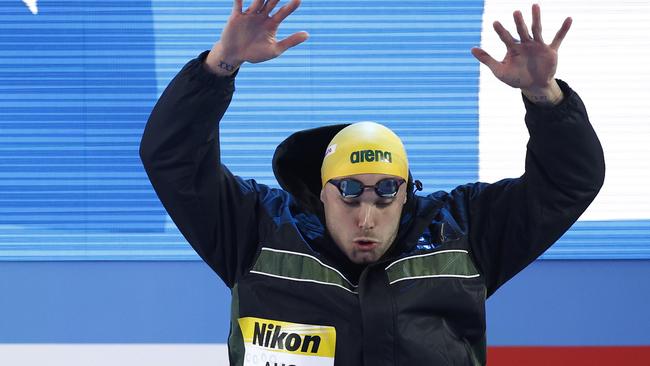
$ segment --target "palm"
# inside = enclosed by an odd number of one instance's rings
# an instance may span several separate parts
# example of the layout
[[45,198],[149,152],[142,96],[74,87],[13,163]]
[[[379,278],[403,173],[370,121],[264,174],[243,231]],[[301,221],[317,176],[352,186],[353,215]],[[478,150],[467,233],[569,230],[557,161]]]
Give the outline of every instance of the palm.
[[244,14],[234,15],[222,34],[221,41],[224,48],[232,54],[241,55],[242,61],[253,62],[251,63],[261,62],[277,56],[275,53],[277,45],[276,35],[277,31],[277,25],[270,21],[269,17],[259,14]]
[[513,87],[520,88],[530,88],[536,85],[543,85],[549,82],[555,74],[557,63],[557,52],[548,46],[538,42],[529,42],[515,45],[509,48],[503,61],[495,66],[494,74],[503,82]]
[[236,55],[241,62],[249,62],[253,63],[262,62],[278,56],[287,49],[296,45],[307,39],[307,35],[304,31],[296,33],[281,41],[277,41],[276,36],[279,25],[285,18],[299,6],[300,1],[294,0],[279,9],[273,16],[269,15],[279,0],[254,0],[248,9],[242,12],[242,0],[236,0],[231,16],[222,33],[220,41],[222,49],[229,55]]
[[479,48],[472,49],[472,53],[479,61],[488,66],[498,79],[510,86],[523,89],[543,88],[553,80],[557,67],[558,49],[571,24],[571,18],[567,18],[553,40],[550,44],[544,43],[541,33],[540,10],[538,5],[533,5],[532,37],[529,33],[520,11],[514,13],[515,22],[520,39],[516,39],[498,22],[494,22],[494,29],[506,46],[507,50],[506,55],[502,62],[497,61],[486,52]]

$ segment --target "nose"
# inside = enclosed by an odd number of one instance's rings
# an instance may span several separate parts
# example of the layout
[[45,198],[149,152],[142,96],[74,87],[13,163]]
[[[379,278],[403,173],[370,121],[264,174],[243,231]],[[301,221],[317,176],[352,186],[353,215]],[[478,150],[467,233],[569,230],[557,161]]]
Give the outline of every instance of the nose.
[[374,205],[364,202],[360,204],[359,210],[358,225],[360,229],[367,230],[373,229],[375,226],[375,209]]

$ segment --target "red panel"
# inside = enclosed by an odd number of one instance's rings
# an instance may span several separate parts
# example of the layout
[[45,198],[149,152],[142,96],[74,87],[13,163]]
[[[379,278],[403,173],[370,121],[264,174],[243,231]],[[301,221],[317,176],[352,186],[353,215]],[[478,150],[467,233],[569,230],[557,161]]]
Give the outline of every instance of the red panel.
[[641,346],[637,347],[488,347],[488,366],[617,366],[621,365],[650,366],[650,346]]

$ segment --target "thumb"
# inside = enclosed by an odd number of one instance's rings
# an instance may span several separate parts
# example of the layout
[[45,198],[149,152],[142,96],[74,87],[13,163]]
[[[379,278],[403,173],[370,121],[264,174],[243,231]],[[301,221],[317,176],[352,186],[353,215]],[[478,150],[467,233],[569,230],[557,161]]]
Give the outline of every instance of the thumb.
[[280,53],[284,52],[288,49],[297,45],[307,40],[309,36],[308,32],[302,31],[293,34],[277,43]]
[[482,49],[478,47],[473,47],[471,50],[472,55],[479,61],[485,65],[486,65],[493,73],[500,63],[491,56],[485,51]]

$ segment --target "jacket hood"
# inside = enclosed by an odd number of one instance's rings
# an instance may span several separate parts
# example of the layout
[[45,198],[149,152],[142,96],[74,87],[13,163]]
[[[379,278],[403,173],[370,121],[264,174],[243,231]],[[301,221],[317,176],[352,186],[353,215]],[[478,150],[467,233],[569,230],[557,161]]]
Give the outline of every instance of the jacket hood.
[[313,213],[321,214],[322,204],[320,200],[321,182],[321,167],[326,149],[329,143],[335,135],[349,124],[337,124],[299,131],[291,135],[278,146],[274,154],[272,164],[274,174],[280,186],[294,197],[303,208]]

